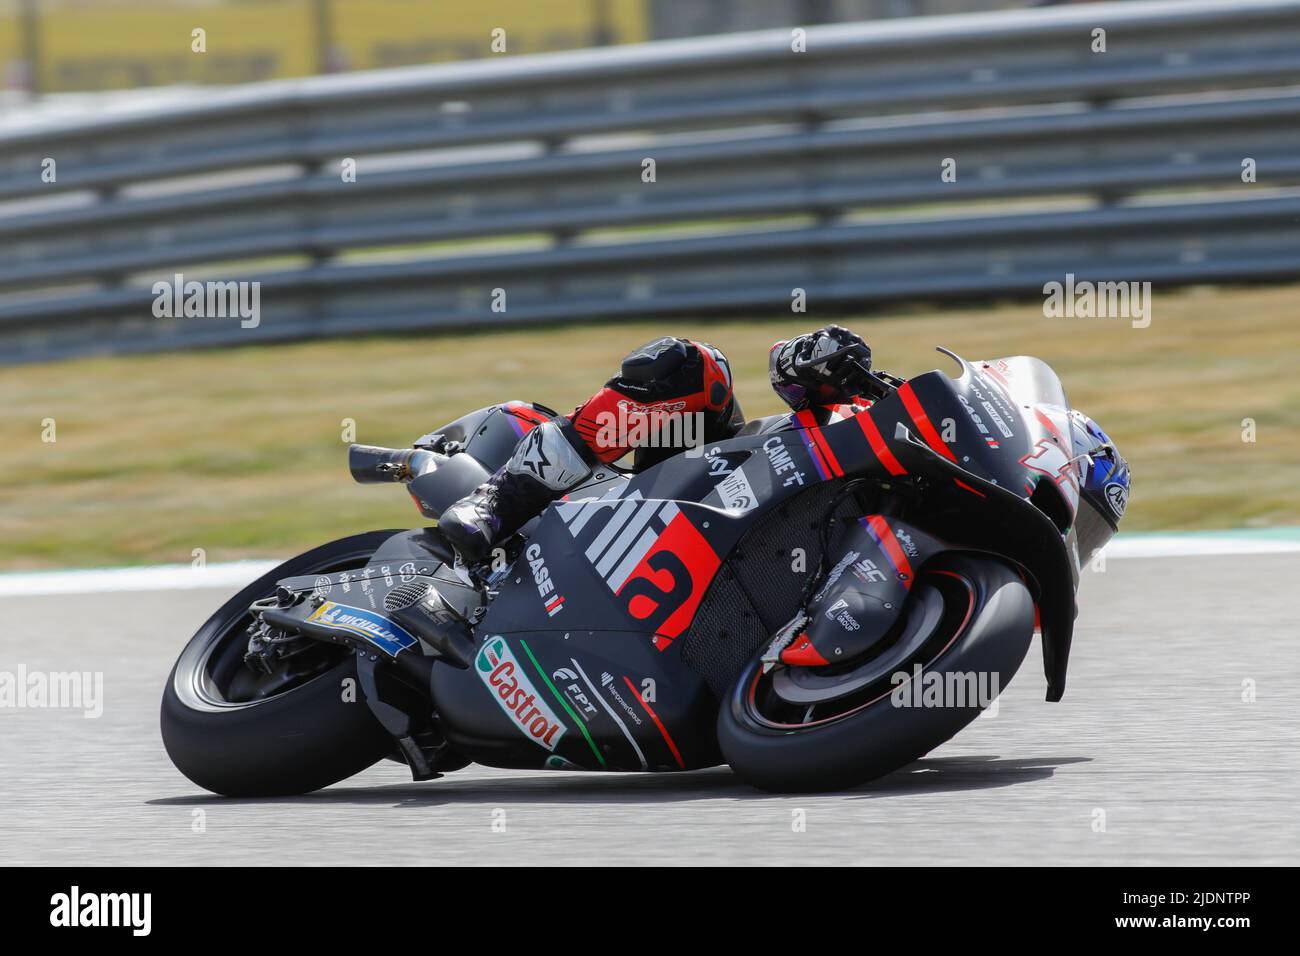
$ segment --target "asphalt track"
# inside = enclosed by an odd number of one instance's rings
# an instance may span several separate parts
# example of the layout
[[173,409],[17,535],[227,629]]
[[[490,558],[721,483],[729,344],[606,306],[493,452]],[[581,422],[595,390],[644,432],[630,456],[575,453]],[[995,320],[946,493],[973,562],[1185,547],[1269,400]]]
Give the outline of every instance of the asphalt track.
[[[747,789],[724,768],[676,775],[533,773],[472,768],[429,783],[411,783],[404,768],[388,761],[330,790],[292,799],[230,801],[200,792],[170,766],[159,740],[157,714],[162,684],[185,639],[232,589],[4,597],[1,670],[103,671],[104,707],[98,719],[67,710],[0,708],[0,864],[621,864],[654,863],[867,864],[1294,864],[1300,861],[1300,655],[1297,651],[1300,553],[1125,559],[1085,581],[1066,699],[1046,704],[1038,644],[998,708],[921,762],[854,791],[814,796],[770,796]],[[1256,700],[1243,701],[1244,681],[1254,681]]]

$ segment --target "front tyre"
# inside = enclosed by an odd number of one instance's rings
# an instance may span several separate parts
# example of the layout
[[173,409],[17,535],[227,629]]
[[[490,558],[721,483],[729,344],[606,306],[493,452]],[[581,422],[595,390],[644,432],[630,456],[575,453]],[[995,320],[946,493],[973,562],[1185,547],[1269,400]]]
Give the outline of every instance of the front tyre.
[[[923,568],[899,619],[894,640],[868,660],[804,675],[796,686],[778,669],[765,676],[757,653],[736,680],[718,714],[718,735],[722,753],[735,772],[754,787],[775,792],[821,791],[853,787],[913,762],[955,735],[981,712],[979,706],[897,706],[891,698],[893,673],[913,674],[918,663],[926,674],[974,674],[982,687],[1005,688],[1024,660],[1034,629],[1034,603],[1019,574],[1003,562],[985,555],[947,554]],[[909,660],[889,658],[890,648],[916,647]]]
[[[211,616],[184,648],[167,682],[161,707],[161,734],[168,756],[182,773],[200,787],[226,796],[253,797],[302,794],[350,777],[379,760],[392,750],[392,740],[373,716],[356,687],[355,657],[345,648],[313,642],[269,675],[256,674],[244,665],[250,604],[273,594],[276,581],[291,576],[332,573],[364,566],[379,546],[397,531],[375,531],[339,539],[295,557],[248,585]],[[345,700],[344,680],[352,678],[354,692]]]

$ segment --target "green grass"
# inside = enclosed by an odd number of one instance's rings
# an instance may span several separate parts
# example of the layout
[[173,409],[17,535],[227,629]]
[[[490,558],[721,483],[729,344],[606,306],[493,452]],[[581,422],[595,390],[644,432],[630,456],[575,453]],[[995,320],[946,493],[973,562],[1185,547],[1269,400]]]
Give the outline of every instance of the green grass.
[[[765,379],[770,341],[819,324],[819,319],[797,316],[779,320],[632,322],[436,336],[380,337],[136,357],[107,358],[0,369],[0,569],[189,561],[199,547],[210,561],[289,554],[334,537],[370,528],[416,525],[420,519],[401,488],[355,485],[347,476],[342,420],[355,419],[358,441],[397,446],[475,407],[510,398],[529,398],[567,410],[600,385],[630,348],[666,331],[706,339],[723,348],[734,361],[742,404],[752,417],[780,408]],[[1122,320],[1045,319],[1035,302],[939,311],[913,307],[848,322],[870,340],[879,366],[907,376],[946,364],[932,349],[939,343],[973,359],[1020,353],[1038,355],[1059,370],[1073,402],[1102,422],[1134,465],[1135,490],[1125,530],[1220,528],[1300,524],[1300,323],[1297,286],[1242,289],[1206,288],[1156,294],[1151,328],[1138,331]],[[56,420],[57,442],[42,442],[42,419]],[[1257,442],[1242,442],[1244,418],[1257,422]]]

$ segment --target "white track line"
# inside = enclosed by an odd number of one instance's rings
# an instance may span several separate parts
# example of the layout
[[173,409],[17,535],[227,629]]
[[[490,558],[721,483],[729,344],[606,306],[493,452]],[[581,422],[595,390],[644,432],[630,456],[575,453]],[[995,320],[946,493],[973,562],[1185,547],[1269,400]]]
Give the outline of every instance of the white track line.
[[[0,574],[0,597],[5,597],[222,588],[233,591],[273,569],[278,562],[252,560],[209,565],[201,569],[185,564],[121,568],[8,573]],[[1135,535],[1117,538],[1106,549],[1106,559],[1114,559],[1300,553],[1300,531],[1292,537],[1257,537],[1252,535],[1208,534]]]
[[1189,534],[1161,535],[1152,534],[1116,538],[1103,550],[1107,559],[1268,554],[1300,552],[1300,535],[1291,538],[1277,537],[1273,538],[1223,535],[1193,535]]
[[139,591],[175,590],[219,587],[236,590],[274,568],[278,563],[273,561],[243,561],[231,563],[212,564],[200,569],[187,564],[119,568],[0,574],[0,597]]

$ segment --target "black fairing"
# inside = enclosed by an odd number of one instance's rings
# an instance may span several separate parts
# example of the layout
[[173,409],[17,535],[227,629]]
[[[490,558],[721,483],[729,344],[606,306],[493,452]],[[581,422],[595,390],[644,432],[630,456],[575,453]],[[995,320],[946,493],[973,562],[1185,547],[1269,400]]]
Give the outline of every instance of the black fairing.
[[[815,543],[829,508],[848,518],[878,513],[923,541],[917,565],[936,549],[984,551],[1000,555],[1022,568],[1038,600],[1049,701],[1062,698],[1072,631],[1077,568],[1063,534],[1078,505],[1065,451],[1055,446],[1055,409],[1069,410],[1054,374],[1034,359],[963,365],[957,380],[937,371],[918,376],[865,412],[835,421],[792,417],[788,429],[751,432],[675,457],[628,478],[613,469],[542,513],[475,631],[480,644],[472,667],[433,666],[431,693],[449,741],[468,758],[497,766],[582,768],[595,770],[688,769],[718,762],[713,716],[728,679],[795,606],[806,579],[816,574],[820,553],[802,576],[790,576],[789,547]],[[486,471],[504,463],[524,429],[506,404],[464,417],[441,431]],[[451,559],[434,534],[415,532],[392,539],[374,559]],[[454,593],[454,574],[444,565],[428,575]],[[866,480],[842,503],[836,492],[858,477]],[[893,594],[862,592],[883,606]],[[713,600],[734,593],[748,600]]]
[[[973,364],[959,360],[964,372],[957,380],[937,371],[912,378],[908,386],[931,422],[951,418],[956,422],[956,439],[949,444],[954,460],[949,460],[918,436],[918,422],[903,409],[894,425],[893,447],[910,472],[949,480],[930,482],[925,518],[917,521],[955,546],[999,553],[1021,565],[1036,583],[1048,701],[1058,701],[1063,696],[1076,607],[1075,595],[1080,567],[1064,536],[1079,504],[1078,465],[1071,463],[1066,398],[1058,380],[1046,365],[1034,359],[1020,358]],[[1017,412],[1015,420],[1002,415],[1009,437],[983,414],[984,432],[969,412],[987,413],[988,405]],[[1014,388],[994,379],[999,368],[1021,377]]]
[[[553,577],[566,576],[563,614],[543,614],[533,577],[523,560],[490,609],[483,626],[491,633],[562,631],[621,632],[637,643],[657,648],[669,658],[715,576],[756,521],[815,484],[864,477],[883,485],[910,484],[919,496],[901,517],[953,548],[997,553],[1023,567],[1037,593],[1049,700],[1062,698],[1075,612],[1076,569],[1058,523],[1073,514],[1073,505],[1054,479],[1038,497],[1067,504],[1055,521],[1029,500],[1048,475],[1036,462],[1044,447],[1056,454],[1034,407],[1016,408],[1006,390],[981,370],[963,362],[963,375],[956,380],[939,371],[923,374],[867,411],[885,456],[868,440],[866,426],[854,417],[823,426],[736,437],[672,459],[635,476],[608,501],[565,502],[549,508],[530,539]],[[616,548],[630,552],[639,533],[655,538],[630,580],[617,580]],[[1053,376],[1032,384],[1054,404],[1065,400]],[[995,405],[1003,425],[991,442],[986,403]],[[1024,366],[1035,376],[1045,365]],[[593,508],[595,517],[577,518]]]
[[1020,497],[948,462],[909,434],[906,439],[908,448],[899,455],[914,471],[946,472],[970,485],[985,496],[979,507],[972,507],[967,492],[955,488],[936,488],[934,494],[943,501],[925,524],[942,529],[944,539],[956,548],[994,552],[1015,562],[1032,575],[1039,612],[1048,701],[1059,701],[1064,693],[1075,614],[1075,572],[1064,540],[1052,519]]

